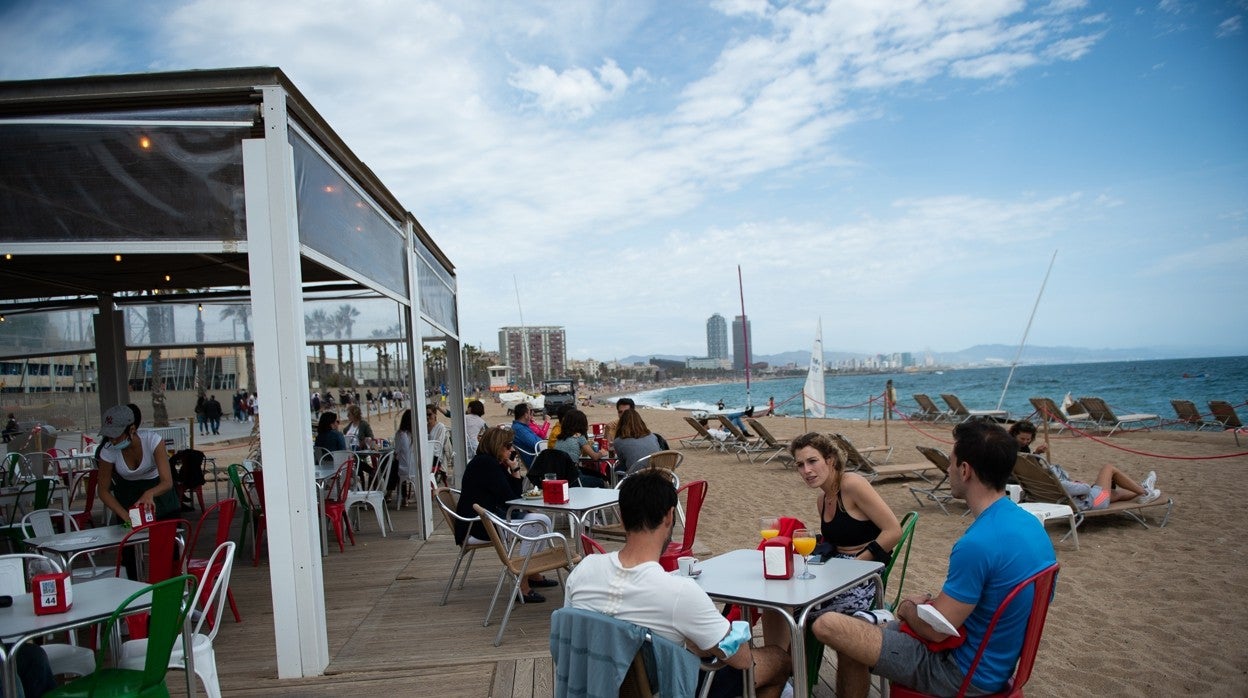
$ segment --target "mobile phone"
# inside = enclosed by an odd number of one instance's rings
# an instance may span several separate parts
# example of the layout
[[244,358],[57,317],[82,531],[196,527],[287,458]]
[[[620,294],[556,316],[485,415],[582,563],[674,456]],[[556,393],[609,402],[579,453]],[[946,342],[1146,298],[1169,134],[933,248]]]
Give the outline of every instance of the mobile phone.
[[816,565],[824,565],[827,561],[821,556],[814,556],[809,560],[808,564],[813,566]]

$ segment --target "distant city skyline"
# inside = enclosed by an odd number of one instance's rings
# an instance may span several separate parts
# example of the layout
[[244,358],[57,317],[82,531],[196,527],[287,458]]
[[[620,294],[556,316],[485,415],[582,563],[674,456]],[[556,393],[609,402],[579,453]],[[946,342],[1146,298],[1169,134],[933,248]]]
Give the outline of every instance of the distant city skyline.
[[[1055,250],[1056,262],[1030,329],[1029,344],[1248,353],[1248,329],[1236,302],[1248,296],[1248,87],[1248,10],[1243,1],[1118,3],[1101,0],[928,1],[851,3],[774,1],[503,3],[457,0],[309,4],[292,0],[179,0],[73,3],[10,0],[0,4],[0,80],[269,65],[280,67],[342,140],[417,219],[455,267],[461,340],[485,345],[502,326],[524,324],[565,327],[568,358],[615,357],[627,346],[693,356],[704,352],[706,309],[739,307],[738,265],[753,336],[750,354],[767,355],[809,346],[821,317],[825,346],[866,354],[877,348],[943,353],[978,344],[1018,345]],[[382,329],[396,322],[389,307],[360,322]]]

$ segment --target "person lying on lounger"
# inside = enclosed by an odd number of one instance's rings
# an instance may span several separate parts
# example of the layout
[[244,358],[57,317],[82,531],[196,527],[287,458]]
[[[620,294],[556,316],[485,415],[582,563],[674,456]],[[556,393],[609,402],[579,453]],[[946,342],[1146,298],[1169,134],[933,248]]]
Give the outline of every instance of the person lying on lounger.
[[1105,464],[1099,471],[1094,483],[1086,483],[1072,479],[1061,466],[1039,458],[1042,464],[1046,466],[1061,482],[1065,491],[1069,494],[1081,511],[1107,508],[1113,502],[1135,500],[1142,504],[1150,503],[1162,496],[1160,490],[1156,488],[1156,473],[1151,470],[1141,483],[1137,483],[1113,465]]

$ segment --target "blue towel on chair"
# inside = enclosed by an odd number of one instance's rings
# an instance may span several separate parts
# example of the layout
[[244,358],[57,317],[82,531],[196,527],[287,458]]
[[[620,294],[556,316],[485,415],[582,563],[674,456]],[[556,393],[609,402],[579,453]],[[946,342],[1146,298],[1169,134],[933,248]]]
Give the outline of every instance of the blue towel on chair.
[[551,620],[550,650],[556,665],[555,680],[555,694],[558,698],[589,696],[616,696],[634,658],[646,644],[650,650],[653,661],[646,664],[657,674],[660,696],[690,696],[695,692],[698,660],[684,648],[637,625],[595,612],[567,607],[554,611]]

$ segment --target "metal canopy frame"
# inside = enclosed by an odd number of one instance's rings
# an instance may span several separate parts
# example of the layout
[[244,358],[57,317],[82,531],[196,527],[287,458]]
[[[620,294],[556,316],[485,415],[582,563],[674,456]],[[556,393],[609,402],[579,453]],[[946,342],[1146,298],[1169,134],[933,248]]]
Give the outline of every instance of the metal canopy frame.
[[[0,165],[0,315],[96,307],[95,335],[101,409],[129,399],[124,374],[125,338],[117,308],[129,303],[190,302],[208,298],[251,301],[258,392],[265,397],[261,428],[262,459],[267,465],[271,578],[279,678],[322,675],[328,660],[317,508],[313,485],[311,434],[306,408],[304,300],[323,294],[385,297],[405,307],[410,373],[406,382],[413,396],[423,395],[423,352],[413,342],[419,327],[434,327],[447,344],[451,385],[462,385],[456,279],[453,265],[411,213],[353,153],[278,67],[250,68],[0,82],[0,138],[21,143],[26,151]],[[223,165],[226,175],[205,182],[205,196],[234,219],[193,220],[193,230],[144,229],[143,206],[150,203],[154,221],[194,216],[159,198],[169,191],[140,191],[124,222],[115,222],[89,205],[62,206],[40,185],[50,183],[80,190],[111,185],[125,194],[140,187],[56,167],[54,154],[37,151],[46,144],[26,137],[42,128],[59,129],[65,140],[90,138],[90,129],[139,129],[151,125],[157,154],[174,161],[174,146],[193,179],[204,132],[226,143]],[[291,132],[312,145],[311,151],[369,205],[375,220],[388,220],[404,256],[406,295],[360,271],[310,246],[298,216],[302,183],[296,181]],[[88,151],[106,162],[105,172],[148,166],[140,175],[151,178],[154,163],[137,163],[132,144],[113,142]],[[414,439],[426,488],[432,459],[423,439]],[[432,529],[431,511],[422,503],[422,537]],[[316,235],[337,235],[333,219],[326,219]],[[454,400],[454,420],[462,434],[462,400]],[[64,226],[27,224],[53,219],[64,212]],[[137,298],[126,295],[155,289],[162,295]],[[89,191],[83,200],[105,209],[113,200],[91,201]],[[150,178],[176,194],[176,185]],[[141,148],[153,149],[145,134]]]

